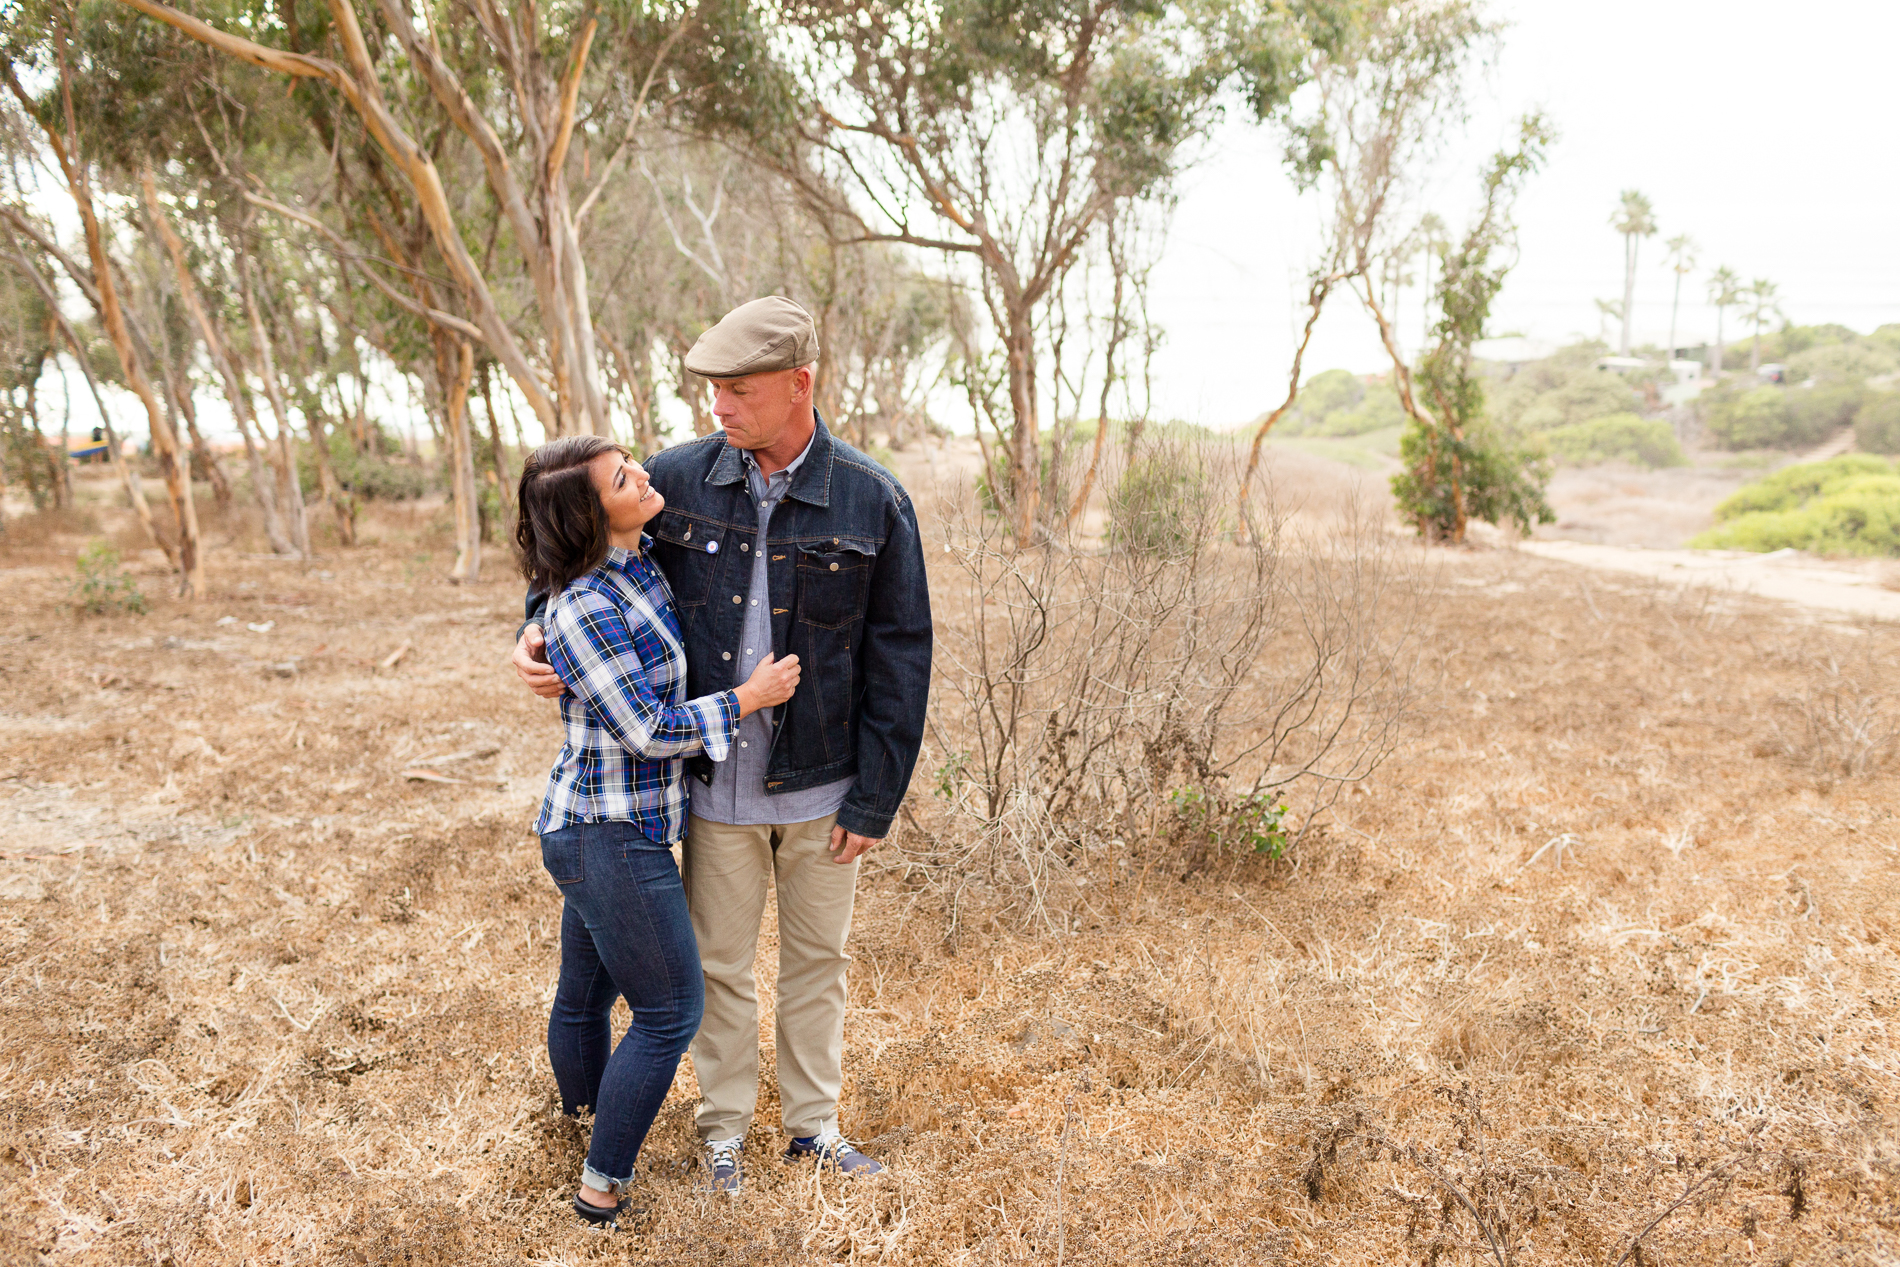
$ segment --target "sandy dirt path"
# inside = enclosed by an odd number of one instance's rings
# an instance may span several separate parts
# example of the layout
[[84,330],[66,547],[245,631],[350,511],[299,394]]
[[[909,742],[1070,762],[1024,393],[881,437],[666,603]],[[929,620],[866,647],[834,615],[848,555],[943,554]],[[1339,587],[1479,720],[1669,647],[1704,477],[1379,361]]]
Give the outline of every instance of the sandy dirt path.
[[1887,620],[1900,620],[1900,591],[1884,587],[1880,565],[1821,560],[1793,549],[1760,554],[1731,551],[1657,549],[1566,541],[1531,541],[1518,544],[1522,551],[1584,567],[1639,575],[1670,583],[1708,588],[1781,600],[1809,608]]

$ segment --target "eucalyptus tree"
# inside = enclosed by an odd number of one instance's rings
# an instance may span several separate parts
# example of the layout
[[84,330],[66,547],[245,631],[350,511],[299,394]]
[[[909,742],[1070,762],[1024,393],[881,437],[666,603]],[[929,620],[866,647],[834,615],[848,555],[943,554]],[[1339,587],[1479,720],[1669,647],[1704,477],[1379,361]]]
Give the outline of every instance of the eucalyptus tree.
[[1624,239],[1625,265],[1624,287],[1621,314],[1621,332],[1619,354],[1626,357],[1630,354],[1638,249],[1642,238],[1653,235],[1657,230],[1653,207],[1648,198],[1639,191],[1632,189],[1621,192],[1617,209],[1611,217],[1610,224]]
[[1496,152],[1483,175],[1481,204],[1462,239],[1446,256],[1437,289],[1438,320],[1431,331],[1432,345],[1418,363],[1418,380],[1431,412],[1417,413],[1401,440],[1401,460],[1407,468],[1392,480],[1401,510],[1412,517],[1422,537],[1462,543],[1471,517],[1495,524],[1509,518],[1523,533],[1555,518],[1543,494],[1549,470],[1542,458],[1493,426],[1486,415],[1483,377],[1474,370],[1473,344],[1486,336],[1491,307],[1516,259],[1513,206],[1526,181],[1538,170],[1555,134],[1541,115],[1523,118],[1514,148]]
[[1304,75],[1314,86],[1309,101],[1290,121],[1287,157],[1295,183],[1303,191],[1317,188],[1329,204],[1319,256],[1309,273],[1304,326],[1292,361],[1285,398],[1257,425],[1242,480],[1237,513],[1244,505],[1266,435],[1297,402],[1305,352],[1333,290],[1344,285],[1374,319],[1393,368],[1399,397],[1409,417],[1427,417],[1415,396],[1410,365],[1403,351],[1388,286],[1388,262],[1416,254],[1418,238],[1398,228],[1409,199],[1416,196],[1449,129],[1463,119],[1467,73],[1499,32],[1474,1],[1403,0],[1367,9],[1325,42],[1316,41],[1307,51]]
[[[207,593],[196,507],[192,493],[189,462],[169,412],[151,379],[152,355],[149,342],[135,330],[110,250],[111,227],[100,214],[94,161],[77,122],[69,48],[72,34],[68,14],[22,7],[4,14],[4,85],[37,132],[45,150],[33,157],[70,200],[80,225],[85,251],[85,263],[57,247],[49,228],[38,224],[15,189],[13,204],[0,207],[0,216],[61,266],[98,315],[119,364],[122,380],[144,408],[153,450],[171,503],[173,535],[166,538],[146,515],[140,518],[179,576],[179,594],[190,599]],[[16,72],[19,67],[33,67],[39,93],[30,92]]]
[[39,382],[60,350],[58,327],[42,292],[16,268],[0,273],[0,494],[9,482],[22,486],[36,511],[65,506],[69,493],[64,437],[57,446],[50,443],[41,419]]
[[[701,87],[744,68],[749,47],[762,38],[741,9],[730,27],[711,32],[696,14],[679,9],[563,3],[502,9],[490,0],[473,0],[465,9],[442,0],[413,6],[384,0],[364,14],[349,0],[325,0],[324,7],[244,3],[221,15],[225,25],[210,23],[158,0],[119,1],[221,52],[270,71],[331,86],[341,106],[406,183],[466,319],[434,306],[426,318],[480,344],[510,376],[548,435],[611,431],[596,346],[581,232],[606,178],[632,144],[656,78],[685,62]],[[491,283],[492,260],[479,259],[469,240],[464,191],[447,181],[435,158],[444,125],[473,149],[499,228],[529,284],[529,302],[518,307]],[[592,167],[574,143],[580,137],[619,138],[587,190],[570,187]],[[597,42],[606,48],[603,66],[589,62]],[[680,38],[694,28],[705,34],[694,42]]]
[[56,291],[48,276],[49,272],[19,240],[10,222],[0,233],[7,246],[7,262],[33,285],[43,300],[44,308],[60,334],[67,350],[79,367],[100,419],[111,463],[120,478],[128,500],[147,537],[163,549],[165,544],[143,490],[143,484],[135,463],[127,460],[97,380],[88,344],[61,309]]
[[1711,374],[1720,375],[1723,369],[1725,345],[1725,314],[1728,309],[1740,303],[1743,293],[1740,276],[1731,268],[1725,265],[1716,269],[1710,276],[1707,289],[1708,301],[1716,309],[1718,322]]
[[1696,245],[1690,236],[1683,234],[1670,238],[1667,243],[1667,260],[1675,278],[1672,300],[1669,341],[1666,360],[1673,361],[1677,351],[1676,340],[1682,281],[1696,266]]
[[1040,361],[1049,352],[1040,322],[1045,307],[1116,207],[1166,191],[1182,150],[1215,116],[1221,87],[1238,71],[1253,105],[1262,116],[1280,109],[1297,80],[1313,14],[1307,5],[1212,4],[1191,10],[1159,0],[1048,0],[1020,6],[985,0],[902,0],[873,6],[849,0],[777,0],[770,11],[781,36],[784,102],[743,119],[753,155],[793,180],[845,242],[890,242],[935,251],[964,264],[993,332],[997,364],[980,368],[970,381],[983,383],[980,413],[998,419],[992,478],[1021,546],[1037,536],[1043,500]]
[[1444,256],[1453,244],[1448,236],[1448,226],[1436,212],[1427,212],[1421,218],[1414,235],[1422,258],[1421,277],[1422,298],[1421,330],[1430,330],[1432,305],[1436,292],[1433,280],[1433,266],[1435,262],[1442,268]]

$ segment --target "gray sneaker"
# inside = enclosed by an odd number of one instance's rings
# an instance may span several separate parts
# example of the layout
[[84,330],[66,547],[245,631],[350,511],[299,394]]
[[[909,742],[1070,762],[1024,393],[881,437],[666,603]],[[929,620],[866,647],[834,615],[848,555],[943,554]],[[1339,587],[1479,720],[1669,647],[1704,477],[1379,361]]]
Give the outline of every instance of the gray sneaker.
[[827,1165],[843,1174],[851,1176],[866,1176],[881,1172],[884,1168],[880,1163],[858,1151],[834,1129],[812,1137],[793,1137],[785,1155],[787,1160],[817,1159],[820,1165]]
[[743,1145],[743,1137],[735,1137],[730,1139],[705,1141],[706,1159],[710,1176],[708,1185],[713,1191],[735,1194],[740,1191],[742,1182],[741,1153]]

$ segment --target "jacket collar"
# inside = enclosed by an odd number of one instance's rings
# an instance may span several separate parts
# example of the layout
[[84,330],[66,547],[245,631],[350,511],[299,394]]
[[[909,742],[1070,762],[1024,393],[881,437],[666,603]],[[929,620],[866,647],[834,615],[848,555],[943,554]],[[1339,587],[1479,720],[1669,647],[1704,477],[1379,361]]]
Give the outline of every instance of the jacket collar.
[[[815,432],[802,462],[795,471],[785,496],[819,507],[828,507],[834,444],[821,414],[814,408]],[[721,438],[720,452],[706,478],[706,484],[728,485],[742,481],[746,475],[742,453]]]

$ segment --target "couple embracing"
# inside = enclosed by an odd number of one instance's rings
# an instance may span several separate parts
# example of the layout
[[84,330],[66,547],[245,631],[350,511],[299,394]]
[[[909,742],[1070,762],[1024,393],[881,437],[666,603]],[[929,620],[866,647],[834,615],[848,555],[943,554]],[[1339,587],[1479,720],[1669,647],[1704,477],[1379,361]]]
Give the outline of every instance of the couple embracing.
[[[882,1169],[839,1133],[848,938],[859,858],[890,830],[920,747],[932,649],[928,593],[915,513],[906,492],[882,467],[828,432],[812,401],[818,345],[810,315],[789,299],[768,296],[737,308],[699,338],[684,364],[713,384],[720,431],[638,462],[610,440],[585,435],[548,442],[528,457],[520,483],[518,543],[531,594],[513,665],[536,694],[559,698],[565,736],[536,825],[546,866],[563,897],[560,973],[547,1036],[564,1112],[592,1107],[595,1123],[574,1209],[586,1222],[609,1225],[625,1214],[635,1160],[689,1043],[701,1096],[695,1119],[713,1189],[738,1192],[757,1095],[759,1052],[754,957],[770,880],[777,888],[779,944],[776,1055],[787,1154],[859,1176]],[[616,1048],[608,1019],[617,997],[626,998],[633,1021]]]

